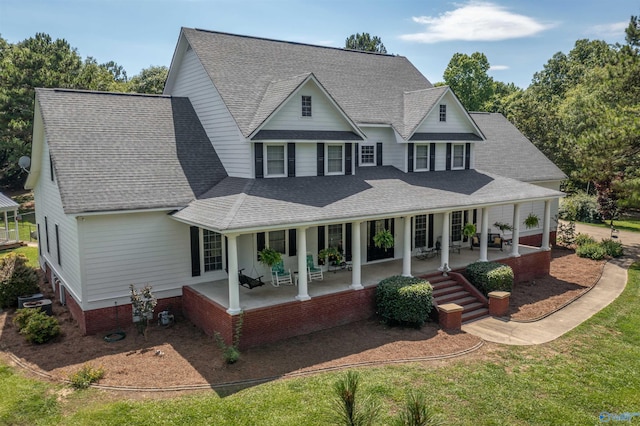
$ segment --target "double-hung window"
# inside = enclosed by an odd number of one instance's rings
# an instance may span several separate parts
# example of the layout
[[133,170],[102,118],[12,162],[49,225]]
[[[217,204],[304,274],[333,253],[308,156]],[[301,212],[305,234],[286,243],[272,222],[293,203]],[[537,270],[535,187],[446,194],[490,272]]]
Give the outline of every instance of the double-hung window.
[[301,112],[301,116],[304,117],[311,117],[312,115],[312,109],[311,96],[302,96]]
[[286,176],[286,149],[285,145],[265,145],[266,155],[265,154],[266,170],[266,176],[273,177],[281,177]]
[[344,174],[343,145],[327,145],[327,166],[326,175],[337,174]]
[[447,108],[446,104],[442,104],[440,105],[439,106],[439,121],[442,122],[446,122]]
[[282,254],[286,254],[286,230],[281,230],[277,231],[269,231],[268,234],[269,248],[270,248]]
[[203,229],[202,232],[203,249],[204,259],[204,271],[207,272],[211,271],[222,270],[223,266],[223,258],[222,235],[218,233],[209,230]]
[[452,160],[451,169],[464,169],[465,165],[465,144],[452,144],[452,155],[451,162]]
[[421,247],[426,247],[427,243],[427,215],[417,215],[414,219],[414,247],[418,248]]
[[363,166],[375,165],[375,145],[361,145],[360,148],[360,165]]
[[332,225],[328,225],[328,247],[335,248],[342,252],[343,248],[343,224],[334,224]]
[[429,144],[419,144],[415,146],[415,170],[420,171],[424,171],[429,169]]

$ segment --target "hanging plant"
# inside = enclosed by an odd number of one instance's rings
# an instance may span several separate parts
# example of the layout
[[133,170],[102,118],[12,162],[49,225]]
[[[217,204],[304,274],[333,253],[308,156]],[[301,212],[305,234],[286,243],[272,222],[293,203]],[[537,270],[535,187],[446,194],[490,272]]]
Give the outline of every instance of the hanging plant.
[[472,223],[467,223],[463,228],[462,232],[464,236],[468,238],[469,240],[470,250],[473,250],[473,242],[472,237],[476,236],[477,228],[476,230],[476,225]]
[[388,249],[394,247],[394,238],[391,232],[387,229],[383,229],[374,235],[373,240],[374,244],[377,248],[381,248]]
[[282,257],[281,253],[271,248],[267,247],[259,252],[259,261],[268,267],[272,267],[282,261]]
[[504,233],[504,231],[513,231],[513,227],[510,225],[506,223],[499,222],[495,222],[493,226],[494,226],[501,230],[500,231]]
[[527,229],[529,229],[538,227],[539,223],[539,218],[536,214],[532,213],[531,213],[525,218],[524,223]]

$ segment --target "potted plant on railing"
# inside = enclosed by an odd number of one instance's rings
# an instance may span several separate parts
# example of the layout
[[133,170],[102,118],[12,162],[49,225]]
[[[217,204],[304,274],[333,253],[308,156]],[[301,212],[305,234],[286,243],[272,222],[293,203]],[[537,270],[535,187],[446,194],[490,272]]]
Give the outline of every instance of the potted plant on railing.
[[387,229],[383,229],[375,234],[373,238],[374,243],[375,247],[379,248],[388,249],[394,247],[394,238],[391,232]]
[[539,223],[539,218],[536,214],[532,213],[528,213],[530,214],[525,218],[524,223],[527,229],[530,229],[538,227]]
[[463,235],[468,238],[470,247],[470,250],[473,250],[473,237],[475,237],[477,232],[476,225],[472,223],[468,223],[463,227],[462,231]]
[[495,222],[493,226],[497,227],[502,233],[503,235],[505,231],[513,231],[513,227],[510,225],[506,223],[499,222]]

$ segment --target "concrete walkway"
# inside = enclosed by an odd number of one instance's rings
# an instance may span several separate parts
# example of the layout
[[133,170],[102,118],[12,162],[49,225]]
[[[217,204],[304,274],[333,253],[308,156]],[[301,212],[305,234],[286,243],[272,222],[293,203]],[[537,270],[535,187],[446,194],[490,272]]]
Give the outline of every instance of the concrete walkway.
[[[614,259],[606,264],[601,278],[595,286],[587,293],[569,305],[545,318],[535,322],[523,323],[489,317],[463,325],[462,330],[488,341],[511,345],[531,345],[545,343],[556,339],[585,321],[615,300],[625,288],[627,280],[627,268],[634,262],[640,260],[640,233],[620,232],[619,237],[625,248],[625,256],[620,259]],[[611,236],[609,230],[585,225],[576,225],[576,232],[589,234],[598,240]]]

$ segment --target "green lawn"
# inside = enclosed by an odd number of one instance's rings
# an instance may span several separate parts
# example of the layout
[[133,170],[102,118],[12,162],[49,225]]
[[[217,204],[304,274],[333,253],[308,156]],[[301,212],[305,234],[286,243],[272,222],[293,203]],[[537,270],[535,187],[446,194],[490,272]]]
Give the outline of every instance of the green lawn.
[[[622,217],[621,219],[613,221],[614,227],[620,230],[635,232],[640,232],[640,218],[636,217]],[[611,227],[610,226],[608,221],[607,223],[598,224],[588,223],[584,224],[595,226],[607,228]]]
[[[497,346],[478,357],[470,356],[440,364],[411,364],[361,369],[361,392],[368,394],[383,406],[380,424],[390,424],[409,389],[416,389],[425,393],[432,406],[449,425],[575,425],[598,424],[600,412],[618,414],[640,412],[640,372],[638,368],[640,353],[640,308],[637,301],[640,296],[640,263],[630,268],[627,289],[614,303],[568,334],[548,344],[530,347]],[[343,372],[319,374],[311,377],[277,381],[250,388],[223,398],[211,392],[166,400],[146,401],[130,401],[118,396],[107,398],[104,393],[92,389],[76,392],[59,403],[51,396],[64,387],[25,379],[22,373],[5,366],[0,369],[0,422],[12,424],[117,425],[213,424],[218,425],[326,425],[333,397],[332,385]],[[629,424],[640,424],[640,417],[635,417]]]
[[28,265],[37,268],[39,267],[38,258],[38,247],[28,247],[20,247],[15,249],[9,250],[0,251],[0,258],[6,256],[10,253],[22,254],[27,257],[28,261]]

